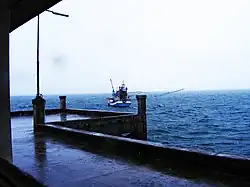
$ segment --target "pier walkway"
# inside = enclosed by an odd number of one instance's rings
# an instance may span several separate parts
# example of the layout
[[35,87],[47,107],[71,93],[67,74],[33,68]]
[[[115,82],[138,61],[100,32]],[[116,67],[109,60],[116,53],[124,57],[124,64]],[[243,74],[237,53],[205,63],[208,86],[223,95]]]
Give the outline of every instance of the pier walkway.
[[[156,171],[148,167],[136,164],[120,158],[106,156],[89,152],[74,145],[65,144],[56,139],[46,137],[40,134],[33,134],[32,117],[12,117],[11,121],[12,125],[13,160],[15,165],[34,177],[39,181],[51,187],[65,187],[70,186],[74,187],[85,186],[101,186],[99,187],[112,186],[126,187],[135,186],[178,186],[195,186],[199,187],[204,186],[226,186],[217,181],[212,181],[204,179],[189,179]],[[58,116],[47,116],[47,121],[54,120]],[[67,119],[74,118],[77,116],[67,116]]]

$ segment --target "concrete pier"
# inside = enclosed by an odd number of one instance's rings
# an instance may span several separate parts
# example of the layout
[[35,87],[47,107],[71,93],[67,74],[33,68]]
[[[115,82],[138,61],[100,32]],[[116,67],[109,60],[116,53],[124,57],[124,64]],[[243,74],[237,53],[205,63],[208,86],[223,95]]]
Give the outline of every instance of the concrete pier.
[[59,96],[60,102],[60,108],[61,110],[65,110],[66,108],[66,96]]
[[142,139],[147,140],[147,124],[146,109],[146,97],[147,99],[146,95],[136,95],[136,97],[138,104],[138,114],[141,118],[141,119],[143,126],[142,133],[143,131]]
[[[13,127],[13,156],[14,164],[44,184],[49,187],[86,187],[84,186],[107,187],[113,186],[124,187],[152,186],[161,187],[165,186],[176,187],[198,187],[233,186],[237,187],[250,186],[246,181],[237,179],[236,177],[230,176],[230,179],[224,178],[217,174],[214,178],[209,176],[214,172],[209,172],[207,176],[201,172],[197,173],[192,166],[193,162],[189,162],[191,166],[187,170],[174,168],[169,169],[168,167],[162,170],[157,165],[149,164],[149,162],[142,163],[127,157],[118,156],[114,153],[119,153],[123,152],[127,154],[134,155],[141,151],[145,159],[149,161],[155,161],[157,157],[162,158],[161,163],[172,163],[171,156],[162,155],[153,148],[148,148],[148,145],[143,145],[139,142],[134,144],[130,141],[137,142],[136,140],[121,141],[106,137],[100,138],[95,138],[85,139],[85,136],[81,138],[74,133],[66,134],[62,136],[58,133],[37,133],[34,137],[33,133],[26,133],[32,131],[30,124],[32,123],[32,117],[16,117],[12,119]],[[114,150],[113,154],[108,152],[100,151],[92,144],[94,144],[98,147],[104,147],[110,151]],[[184,152],[177,158],[186,159]],[[28,184],[24,187],[35,186],[39,186]],[[148,153],[142,150],[148,149]],[[202,163],[207,163],[206,160]],[[162,148],[156,148],[163,150]],[[41,126],[46,127],[46,125]]]
[[6,0],[1,0],[0,3],[0,38],[0,77],[0,104],[1,102],[0,109],[0,157],[4,158],[10,162],[12,162],[12,151],[11,134],[10,111],[10,90],[9,59],[9,35],[10,19],[8,7],[8,1]]
[[33,108],[33,124],[35,128],[37,124],[44,124],[45,122],[45,103],[46,103],[45,99],[42,98],[42,96],[36,96],[36,98],[32,100]]

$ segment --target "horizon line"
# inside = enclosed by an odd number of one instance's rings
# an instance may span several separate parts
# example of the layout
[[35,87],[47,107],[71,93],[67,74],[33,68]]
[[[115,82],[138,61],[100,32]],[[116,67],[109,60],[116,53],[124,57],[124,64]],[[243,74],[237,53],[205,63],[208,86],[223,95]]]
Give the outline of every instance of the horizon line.
[[[185,89],[179,92],[179,93],[184,92],[209,92],[213,91],[217,92],[232,91],[245,91],[250,90],[250,88],[244,88],[240,89]],[[54,93],[56,94],[51,93],[47,94],[41,94],[44,96],[51,96],[72,95],[89,95],[94,94],[92,95],[106,94],[110,94],[110,92],[92,92],[94,93],[88,92],[90,93],[68,93],[62,94]],[[127,93],[133,93],[131,94],[138,93],[161,93],[172,92],[169,90],[164,90],[160,91],[132,91]],[[20,95],[10,95],[10,97],[14,97],[29,96],[36,96],[36,94],[22,94]]]

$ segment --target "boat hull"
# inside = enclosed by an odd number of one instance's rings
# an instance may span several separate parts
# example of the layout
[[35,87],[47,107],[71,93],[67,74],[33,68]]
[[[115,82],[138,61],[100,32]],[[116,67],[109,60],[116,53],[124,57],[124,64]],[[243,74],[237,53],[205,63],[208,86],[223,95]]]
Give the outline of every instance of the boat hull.
[[118,107],[129,107],[131,105],[131,101],[124,101],[126,102],[120,101],[112,101],[114,102],[109,102],[108,104],[109,106]]

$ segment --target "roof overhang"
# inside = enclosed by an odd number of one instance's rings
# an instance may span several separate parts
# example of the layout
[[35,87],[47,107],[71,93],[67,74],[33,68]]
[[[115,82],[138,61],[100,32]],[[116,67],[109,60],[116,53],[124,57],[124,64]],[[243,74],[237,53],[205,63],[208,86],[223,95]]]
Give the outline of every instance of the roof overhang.
[[25,23],[32,19],[41,13],[55,5],[61,1],[62,0],[10,0],[9,6],[10,14],[10,28],[9,32],[11,32],[15,30],[17,28],[21,26]]

